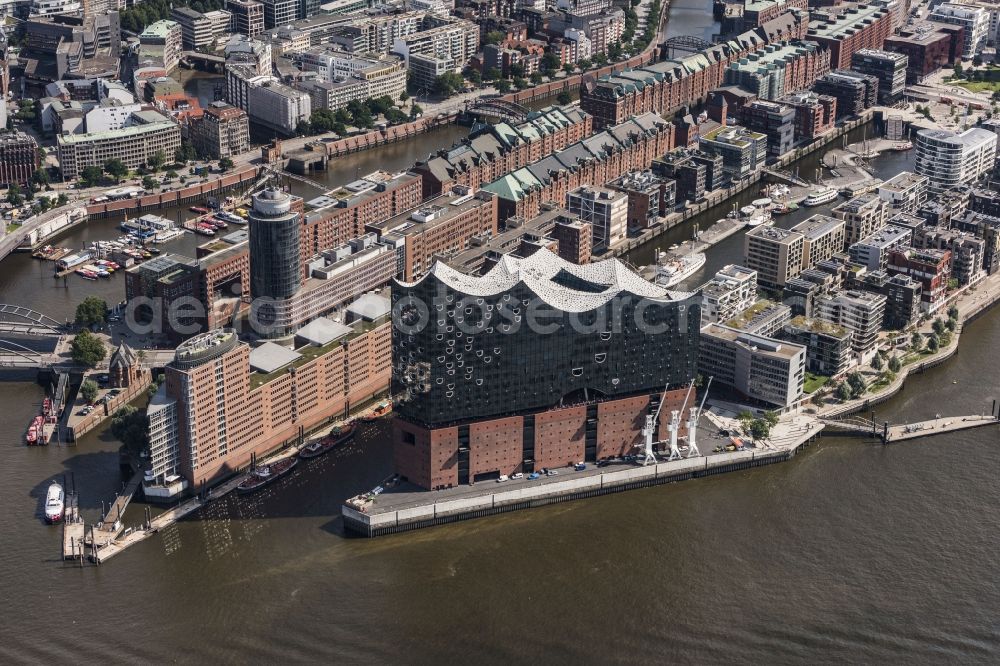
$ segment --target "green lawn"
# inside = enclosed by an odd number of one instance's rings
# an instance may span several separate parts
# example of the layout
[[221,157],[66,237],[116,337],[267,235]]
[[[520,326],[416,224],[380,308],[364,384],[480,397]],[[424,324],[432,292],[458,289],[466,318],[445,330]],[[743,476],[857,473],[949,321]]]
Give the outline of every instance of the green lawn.
[[807,393],[812,393],[822,387],[829,381],[830,377],[827,376],[817,375],[807,372],[804,383],[804,391]]
[[949,84],[962,87],[973,92],[994,92],[1000,90],[1000,81],[953,81]]

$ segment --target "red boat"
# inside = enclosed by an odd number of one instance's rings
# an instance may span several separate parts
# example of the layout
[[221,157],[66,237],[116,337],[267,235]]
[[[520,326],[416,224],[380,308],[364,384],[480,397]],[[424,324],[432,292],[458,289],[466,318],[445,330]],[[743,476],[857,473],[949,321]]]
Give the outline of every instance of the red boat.
[[192,212],[202,214],[206,214],[210,212],[208,208],[197,206],[192,206],[188,209]]
[[312,443],[302,449],[299,453],[299,458],[304,459],[311,459],[322,455],[338,445],[353,437],[355,433],[355,426],[351,423],[335,427],[327,437]]
[[271,483],[292,470],[299,461],[297,457],[288,457],[271,464],[260,466],[250,471],[247,476],[237,487],[237,491],[242,494],[253,492]]
[[392,401],[386,401],[381,403],[370,413],[362,417],[361,420],[366,423],[370,423],[387,414],[392,410]]
[[43,444],[44,432],[43,434],[44,417],[40,416],[36,416],[32,421],[27,431],[25,438],[28,445],[34,445]]

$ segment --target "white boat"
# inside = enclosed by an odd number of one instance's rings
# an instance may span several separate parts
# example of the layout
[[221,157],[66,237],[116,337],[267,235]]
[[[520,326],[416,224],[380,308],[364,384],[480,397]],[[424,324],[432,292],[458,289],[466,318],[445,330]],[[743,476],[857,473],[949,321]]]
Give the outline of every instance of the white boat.
[[663,287],[669,288],[674,286],[691,276],[706,263],[706,255],[700,251],[691,254],[679,256],[661,253],[657,261],[655,277],[655,283]]
[[45,520],[49,523],[55,523],[62,520],[64,511],[64,495],[63,488],[57,483],[53,482],[49,487],[47,493],[45,507]]
[[749,215],[746,219],[746,227],[752,228],[772,223],[771,210],[773,202],[770,198],[761,198],[753,201],[753,205],[745,207],[745,209],[751,209]]
[[831,187],[824,186],[812,191],[803,201],[803,205],[811,207],[822,205],[835,200],[839,195],[838,191]]

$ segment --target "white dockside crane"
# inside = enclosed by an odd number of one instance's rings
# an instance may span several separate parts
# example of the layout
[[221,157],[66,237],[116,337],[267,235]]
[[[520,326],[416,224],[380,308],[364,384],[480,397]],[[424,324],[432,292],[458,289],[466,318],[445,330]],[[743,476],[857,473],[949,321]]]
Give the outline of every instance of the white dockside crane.
[[667,461],[673,461],[682,457],[678,447],[678,438],[680,423],[680,418],[687,404],[694,386],[694,381],[692,381],[680,410],[675,410],[671,412],[671,421],[668,427],[670,452]]
[[[710,376],[704,392],[700,406],[691,408],[688,424],[688,458],[701,455],[696,443],[696,435],[698,422],[704,406],[713,378]],[[670,455],[673,460],[673,448]],[[672,439],[676,439],[675,435]]]
[[[654,451],[654,436],[658,420],[666,395],[667,387],[665,387],[659,404],[655,413],[651,415],[647,414],[645,424],[642,430],[644,441],[644,457],[642,463],[644,466],[648,464],[657,462]],[[676,419],[676,411],[672,414]]]

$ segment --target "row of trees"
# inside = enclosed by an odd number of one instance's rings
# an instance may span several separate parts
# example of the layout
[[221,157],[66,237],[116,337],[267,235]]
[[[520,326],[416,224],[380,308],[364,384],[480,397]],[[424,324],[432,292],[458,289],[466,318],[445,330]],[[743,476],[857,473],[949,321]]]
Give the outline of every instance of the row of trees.
[[744,410],[739,413],[737,417],[741,428],[742,434],[756,440],[766,440],[769,438],[772,428],[777,425],[779,418],[778,413],[771,411],[766,412],[760,417],[756,417],[748,410]]
[[[299,122],[297,133],[302,136],[334,132],[340,135],[346,134],[348,125],[368,130],[374,126],[375,116],[382,115],[389,124],[399,124],[415,118],[422,112],[422,108],[415,104],[411,106],[409,114],[400,110],[389,95],[363,101],[352,101],[344,108],[334,111],[327,109],[317,109],[312,112],[308,121]],[[403,101],[409,98],[404,92]]]

